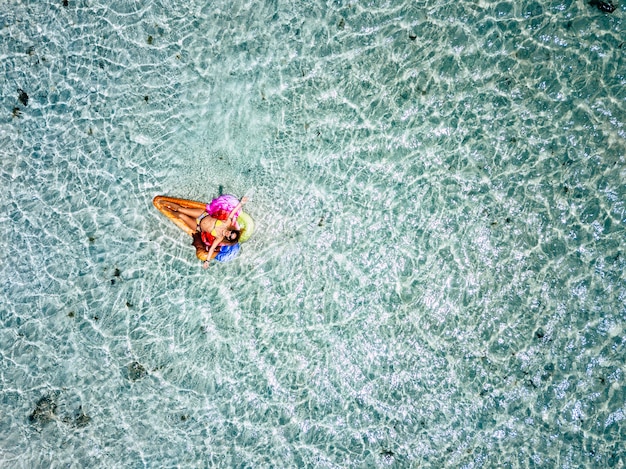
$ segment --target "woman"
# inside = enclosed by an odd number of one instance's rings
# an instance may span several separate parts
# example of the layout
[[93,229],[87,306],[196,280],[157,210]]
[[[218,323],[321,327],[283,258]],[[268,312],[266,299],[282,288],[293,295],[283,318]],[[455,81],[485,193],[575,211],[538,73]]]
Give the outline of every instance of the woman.
[[[241,232],[237,224],[236,219],[243,205],[249,200],[244,196],[228,214],[222,210],[216,210],[212,204],[207,204],[205,209],[184,208],[177,204],[172,202],[167,203],[165,207],[186,223],[190,227],[195,230],[205,248],[208,252],[207,260],[203,264],[203,268],[208,268],[210,260],[215,257],[219,251],[219,246],[234,245],[239,241]],[[194,236],[194,245],[198,250],[198,236]]]

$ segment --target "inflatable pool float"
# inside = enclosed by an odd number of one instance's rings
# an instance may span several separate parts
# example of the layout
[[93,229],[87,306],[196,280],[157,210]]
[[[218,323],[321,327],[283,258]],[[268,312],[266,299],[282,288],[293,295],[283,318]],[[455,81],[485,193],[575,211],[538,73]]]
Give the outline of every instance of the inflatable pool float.
[[[198,233],[166,207],[172,202],[185,208],[199,209],[206,209],[209,215],[215,218],[225,220],[233,209],[234,209],[240,201],[235,196],[228,194],[224,194],[215,199],[209,204],[202,202],[164,196],[156,196],[153,200],[154,206],[162,213],[193,238],[192,244],[196,247],[196,256],[203,261],[207,260],[208,252]],[[239,226],[241,231],[239,243],[233,245],[221,246],[219,252],[214,254],[214,259],[221,262],[226,262],[235,258],[241,249],[240,243],[247,241],[254,232],[254,221],[248,214],[240,210],[235,216],[235,220]]]

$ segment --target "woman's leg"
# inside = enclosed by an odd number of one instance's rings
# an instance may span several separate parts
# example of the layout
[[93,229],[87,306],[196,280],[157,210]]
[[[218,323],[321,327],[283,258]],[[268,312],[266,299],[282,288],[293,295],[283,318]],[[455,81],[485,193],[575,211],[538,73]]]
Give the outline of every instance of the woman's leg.
[[182,207],[174,203],[170,203],[165,206],[168,210],[178,218],[182,220],[191,228],[195,231],[197,227],[196,218],[200,216],[205,211],[202,209],[191,209]]
[[166,206],[171,212],[184,214],[194,218],[197,218],[205,212],[205,209],[199,208],[195,209],[182,207],[179,205],[174,203],[166,204]]
[[196,218],[192,218],[192,217],[180,212],[175,212],[179,219],[183,220],[188,226],[194,230],[196,230],[197,227]]

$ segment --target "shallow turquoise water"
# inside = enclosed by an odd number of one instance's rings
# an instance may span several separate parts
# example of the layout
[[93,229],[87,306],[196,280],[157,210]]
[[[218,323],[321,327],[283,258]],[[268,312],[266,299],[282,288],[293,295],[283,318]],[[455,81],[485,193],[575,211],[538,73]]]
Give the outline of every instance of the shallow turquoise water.
[[[1,296],[0,301],[0,466],[7,467],[622,467],[626,464],[625,308],[626,85],[624,4],[609,16],[581,1],[541,2],[251,2],[97,1],[9,1],[0,13],[1,94],[0,139]],[[187,238],[150,205],[157,193],[208,201],[220,188],[239,195],[256,188],[249,210],[259,230],[235,262],[201,270]]]

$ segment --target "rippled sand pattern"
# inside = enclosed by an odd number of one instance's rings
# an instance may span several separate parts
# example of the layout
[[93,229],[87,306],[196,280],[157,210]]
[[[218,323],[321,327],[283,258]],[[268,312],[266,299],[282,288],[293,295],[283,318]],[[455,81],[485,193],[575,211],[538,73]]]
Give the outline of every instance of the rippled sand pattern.
[[[624,1],[610,15],[584,1],[530,2],[441,1],[331,2],[8,0],[0,11],[0,161],[0,467],[433,467],[623,467],[626,463],[625,303],[626,87]],[[202,271],[186,236],[150,205],[155,194],[210,200],[220,189],[238,194],[257,189],[248,210],[257,221],[257,232],[236,261]]]

